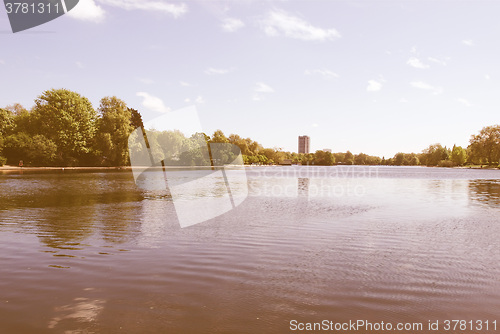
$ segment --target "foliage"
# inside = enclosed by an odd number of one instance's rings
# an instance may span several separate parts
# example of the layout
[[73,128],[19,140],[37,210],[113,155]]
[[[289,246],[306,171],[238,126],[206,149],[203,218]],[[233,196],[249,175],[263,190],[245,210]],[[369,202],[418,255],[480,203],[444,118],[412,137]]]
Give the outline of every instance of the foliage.
[[140,127],[144,127],[144,126],[141,114],[136,110],[132,108],[127,108],[130,113],[131,117],[130,118],[130,125],[134,128],[132,129],[136,129]]
[[57,164],[56,158],[57,146],[54,142],[41,135],[30,136],[24,132],[20,132],[6,137],[4,145],[4,154],[7,158],[10,164],[17,165],[20,160],[24,160],[25,165],[48,166]]
[[14,121],[14,114],[9,110],[0,108],[0,138],[2,138],[13,130],[15,124]]
[[384,164],[388,164],[400,166],[415,166],[420,165],[420,160],[416,153],[406,153],[398,152],[392,159],[388,160],[386,160]]
[[462,166],[466,163],[467,159],[467,154],[466,150],[459,146],[454,145],[451,154],[450,158],[453,163],[458,166]]
[[472,135],[470,141],[469,149],[470,157],[471,161],[477,164],[481,164],[498,165],[500,158],[500,125],[494,125],[485,127],[476,135]]
[[97,115],[88,99],[75,92],[64,89],[53,89],[46,91],[35,100],[35,106],[32,113],[37,127],[35,134],[40,134],[57,144],[58,150],[58,157],[63,164],[71,164],[71,162],[77,160],[86,154],[90,153],[92,143],[97,129],[96,125]]
[[[71,165],[120,166],[129,164],[129,149],[135,154],[147,154],[145,162],[151,158],[156,164],[175,165],[204,165],[233,163],[240,152],[245,164],[279,164],[288,159],[294,164],[331,166],[336,164],[355,165],[452,166],[461,166],[467,163],[484,164],[498,166],[500,162],[500,125],[487,126],[470,138],[470,144],[466,149],[455,145],[451,150],[439,144],[431,145],[420,153],[409,153],[399,152],[392,158],[387,159],[360,153],[355,155],[349,151],[333,153],[327,151],[319,150],[314,153],[302,154],[284,151],[280,148],[265,148],[256,141],[233,134],[226,136],[221,130],[217,130],[210,136],[203,133],[197,133],[187,139],[181,131],[164,131],[146,130],[147,135],[144,141],[132,140],[129,148],[129,135],[140,136],[142,131],[132,132],[136,129],[144,127],[141,115],[137,110],[127,107],[126,103],[115,96],[102,98],[96,113],[88,99],[75,92],[64,89],[53,89],[43,92],[35,101],[35,105],[30,111],[18,104],[0,108],[0,164],[8,163],[17,165],[20,159],[27,165],[37,166],[60,165]],[[144,145],[151,150],[146,151]]]
[[449,160],[442,160],[438,162],[438,166],[441,167],[449,167],[447,168],[455,167],[456,165],[453,161]]
[[[132,111],[126,106],[125,102],[114,96],[102,98],[99,109],[99,118],[97,121],[97,135],[94,144],[95,150],[101,158],[100,165],[120,166],[128,164],[129,157],[128,154],[128,137],[134,129],[132,122]],[[136,122],[139,122],[136,115]]]
[[420,159],[422,163],[428,166],[437,166],[441,160],[448,160],[450,155],[450,151],[445,147],[444,147],[440,144],[433,144],[423,151],[423,152]]
[[347,151],[344,156],[344,164],[351,165],[355,164],[354,163],[354,155],[349,151]]
[[331,152],[324,151],[320,150],[319,150],[315,152],[314,163],[316,165],[332,166],[335,162],[335,158]]

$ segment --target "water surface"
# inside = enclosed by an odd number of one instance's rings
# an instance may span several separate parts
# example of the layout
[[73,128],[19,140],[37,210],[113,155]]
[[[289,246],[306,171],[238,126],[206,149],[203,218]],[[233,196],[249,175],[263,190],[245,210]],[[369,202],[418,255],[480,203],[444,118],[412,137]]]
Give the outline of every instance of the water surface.
[[411,167],[305,167],[264,167],[246,168],[250,196],[235,209],[206,222],[186,228],[180,228],[171,198],[167,191],[145,191],[136,186],[131,172],[87,172],[55,171],[44,173],[13,172],[0,174],[0,333],[291,333],[290,321],[314,322],[326,319],[339,322],[361,319],[390,322],[423,322],[448,319],[497,320],[500,308],[500,171]]

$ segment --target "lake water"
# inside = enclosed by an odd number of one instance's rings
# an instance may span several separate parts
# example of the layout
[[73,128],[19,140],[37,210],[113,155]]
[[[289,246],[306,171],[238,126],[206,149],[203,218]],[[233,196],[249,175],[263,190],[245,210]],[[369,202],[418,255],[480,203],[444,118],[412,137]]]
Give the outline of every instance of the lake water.
[[[324,321],[346,322],[362,319],[372,322],[425,324],[423,329],[403,333],[428,333],[428,322],[456,319],[490,321],[489,333],[496,333],[491,323],[500,317],[500,170],[447,169],[416,167],[261,167],[247,168],[248,197],[235,209],[202,223],[184,228],[180,227],[172,199],[166,191],[144,190],[136,186],[131,171],[113,172],[3,172],[0,177],[0,333],[306,333],[291,329],[291,320],[303,323]],[[458,330],[444,331],[441,326],[437,333],[482,333],[486,331]],[[349,333],[368,333],[372,330],[356,330]]]

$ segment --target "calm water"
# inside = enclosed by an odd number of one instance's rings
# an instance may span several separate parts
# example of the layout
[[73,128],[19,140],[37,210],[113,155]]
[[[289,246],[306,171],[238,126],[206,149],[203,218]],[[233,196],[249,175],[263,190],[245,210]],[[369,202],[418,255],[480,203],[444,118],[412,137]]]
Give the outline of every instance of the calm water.
[[500,170],[487,170],[345,166],[325,168],[303,167],[247,168],[249,197],[235,209],[206,222],[186,228],[180,228],[172,200],[166,191],[145,191],[136,186],[131,172],[82,173],[78,172],[22,173],[0,173],[0,333],[298,333],[290,330],[290,321],[315,322],[326,319],[337,322],[361,319],[377,322],[423,322],[451,319],[500,321]]

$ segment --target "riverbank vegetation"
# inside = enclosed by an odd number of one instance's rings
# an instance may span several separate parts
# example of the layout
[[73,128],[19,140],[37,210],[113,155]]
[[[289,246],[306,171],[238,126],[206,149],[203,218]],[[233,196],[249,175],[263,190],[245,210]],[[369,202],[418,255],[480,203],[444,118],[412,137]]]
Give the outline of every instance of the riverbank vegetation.
[[[138,111],[128,107],[125,102],[116,97],[103,97],[96,111],[88,99],[75,92],[64,89],[53,89],[43,92],[35,101],[35,105],[29,110],[18,104],[0,108],[0,166],[4,164],[17,165],[22,161],[25,166],[91,166],[102,167],[130,165],[128,138],[135,129],[143,126],[142,117]],[[199,155],[199,141],[234,144],[239,147],[245,164],[279,164],[285,162],[306,165],[368,165],[435,166],[448,167],[470,165],[479,165],[498,166],[500,162],[500,125],[486,126],[477,134],[471,136],[469,146],[465,148],[458,146],[447,148],[438,143],[430,145],[420,153],[398,153],[391,158],[371,156],[363,153],[354,154],[349,151],[335,153],[319,150],[314,153],[302,154],[284,151],[278,148],[266,148],[254,140],[234,134],[227,136],[219,129],[210,136],[206,134],[196,134],[188,138],[178,131],[156,131],[150,132],[158,145],[168,143],[160,150],[152,150],[156,160],[166,160],[173,164],[182,164],[195,165],[199,163],[207,164],[207,158]],[[143,146],[134,148],[143,151]],[[168,151],[175,148],[175,152]]]

